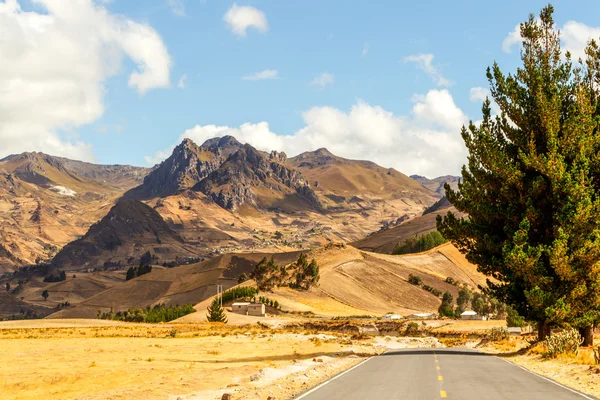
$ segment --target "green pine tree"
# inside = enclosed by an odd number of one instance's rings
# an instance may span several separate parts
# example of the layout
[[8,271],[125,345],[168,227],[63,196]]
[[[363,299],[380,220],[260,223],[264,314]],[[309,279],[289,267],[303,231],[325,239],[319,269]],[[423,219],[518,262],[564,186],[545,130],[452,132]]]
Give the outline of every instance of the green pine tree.
[[572,62],[570,55],[563,53],[552,15],[553,7],[549,5],[541,11],[539,19],[531,15],[528,21],[521,24],[522,48],[522,65],[515,74],[505,75],[496,63],[487,73],[492,98],[500,107],[500,115],[492,118],[490,101],[483,102],[483,122],[463,128],[462,135],[469,152],[468,165],[462,169],[462,182],[456,192],[446,185],[446,197],[458,210],[469,214],[468,218],[459,219],[450,214],[442,220],[438,217],[438,229],[467,255],[468,260],[478,265],[480,271],[496,279],[497,283],[488,282],[489,292],[501,301],[513,306],[519,315],[538,322],[538,335],[541,340],[548,334],[550,325],[569,324],[581,328],[585,336],[585,344],[592,344],[592,328],[600,318],[600,177],[600,138],[598,134],[600,110],[600,50],[595,42],[590,42],[581,65]]
[[227,323],[227,320],[224,309],[222,308],[218,299],[215,299],[208,308],[208,312],[207,317],[208,322],[216,322]]

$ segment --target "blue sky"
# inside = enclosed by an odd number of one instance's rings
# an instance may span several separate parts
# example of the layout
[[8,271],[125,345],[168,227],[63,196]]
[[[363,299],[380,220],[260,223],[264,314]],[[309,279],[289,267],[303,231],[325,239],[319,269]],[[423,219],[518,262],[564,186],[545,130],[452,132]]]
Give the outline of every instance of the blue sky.
[[[518,45],[503,49],[503,40],[532,12],[537,14],[547,1],[506,1],[488,6],[476,1],[310,1],[254,0],[233,2],[220,0],[77,0],[79,7],[66,8],[57,0],[0,0],[0,22],[17,19],[23,31],[39,26],[23,15],[48,17],[53,30],[66,33],[57,39],[56,51],[48,55],[53,84],[42,87],[24,99],[34,108],[40,92],[57,93],[58,76],[77,76],[75,88],[69,86],[61,96],[55,94],[47,114],[18,119],[18,130],[34,120],[36,134],[22,141],[0,129],[0,140],[8,144],[3,152],[38,150],[107,163],[147,165],[163,158],[184,135],[200,142],[215,132],[236,133],[243,124],[249,124],[239,136],[259,148],[283,150],[291,154],[323,146],[340,155],[352,158],[367,158],[406,173],[419,173],[427,175],[457,174],[466,157],[459,136],[460,125],[468,119],[479,119],[481,99],[472,88],[486,88],[485,69],[496,60],[506,71],[513,71],[519,63]],[[562,28],[570,20],[582,25],[570,26],[571,44],[588,40],[586,35],[595,34],[600,4],[592,1],[554,2],[557,25]],[[40,83],[39,72],[21,76],[22,63],[32,63],[31,58],[17,58],[14,49],[3,49],[0,41],[0,56],[13,57],[13,81]],[[146,84],[132,83],[130,74],[145,63],[156,69]],[[233,9],[241,13],[234,22],[227,22],[226,14]],[[84,48],[86,55],[68,54],[71,46]],[[82,36],[99,46],[87,48],[78,41]],[[276,79],[245,79],[262,72],[262,76]],[[29,94],[16,83],[11,90]],[[23,33],[23,47],[32,44]],[[47,116],[55,111],[61,118]],[[40,47],[27,48],[34,54]]]

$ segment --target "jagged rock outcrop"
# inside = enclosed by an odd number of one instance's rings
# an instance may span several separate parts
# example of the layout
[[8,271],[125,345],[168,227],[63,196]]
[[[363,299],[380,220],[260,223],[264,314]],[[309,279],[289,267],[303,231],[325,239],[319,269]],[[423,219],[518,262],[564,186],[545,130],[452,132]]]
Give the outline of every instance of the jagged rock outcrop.
[[192,187],[218,168],[227,157],[242,146],[235,138],[229,136],[210,139],[200,146],[196,145],[192,140],[186,138],[173,150],[172,155],[154,168],[145,178],[143,184],[131,190],[124,195],[123,199],[135,199],[140,200],[158,197],[164,197],[176,194]]
[[302,173],[285,165],[287,157],[284,153],[272,152],[267,157],[250,145],[246,144],[233,154],[217,169],[192,188],[209,196],[223,208],[234,211],[244,204],[250,204],[258,207],[257,196],[254,189],[261,187],[285,193],[296,194],[304,198],[315,208],[320,208],[319,201]]

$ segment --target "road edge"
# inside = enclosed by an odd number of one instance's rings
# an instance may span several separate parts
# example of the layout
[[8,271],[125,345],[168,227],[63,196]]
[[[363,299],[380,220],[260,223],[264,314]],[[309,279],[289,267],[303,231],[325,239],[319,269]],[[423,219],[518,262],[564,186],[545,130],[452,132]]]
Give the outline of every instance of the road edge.
[[505,358],[497,356],[498,355],[493,355],[494,357],[504,361],[525,371],[529,373],[537,376],[543,379],[571,392],[579,395],[586,399],[591,400],[600,400],[596,397],[565,385],[556,381],[555,380],[540,374],[525,367],[509,360]]
[[[302,399],[323,387],[335,380],[357,368],[361,366],[370,360],[381,355],[382,354],[378,354],[370,357],[351,367],[335,375],[327,380],[312,388],[296,396],[292,397],[293,400],[298,400]],[[381,353],[384,354],[386,353]]]

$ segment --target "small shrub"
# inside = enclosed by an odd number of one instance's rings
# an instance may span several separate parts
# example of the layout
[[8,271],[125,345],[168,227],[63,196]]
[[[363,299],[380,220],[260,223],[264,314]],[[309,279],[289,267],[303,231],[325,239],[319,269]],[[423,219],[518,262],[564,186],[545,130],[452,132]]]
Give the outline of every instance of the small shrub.
[[572,354],[578,355],[579,346],[583,343],[583,339],[576,329],[571,328],[552,335],[546,338],[544,342],[546,349],[544,356],[548,358],[555,358],[559,355],[563,354],[567,355]]
[[497,327],[491,329],[488,335],[488,339],[495,342],[504,340],[509,339],[510,335],[507,329],[501,327]]
[[411,322],[407,325],[406,330],[406,335],[415,335],[419,333],[419,327],[418,323],[415,322]]
[[420,286],[422,283],[422,278],[419,276],[411,274],[409,274],[408,281],[410,283],[414,285]]
[[172,329],[168,334],[168,337],[174,338],[176,337],[178,333],[176,329]]

